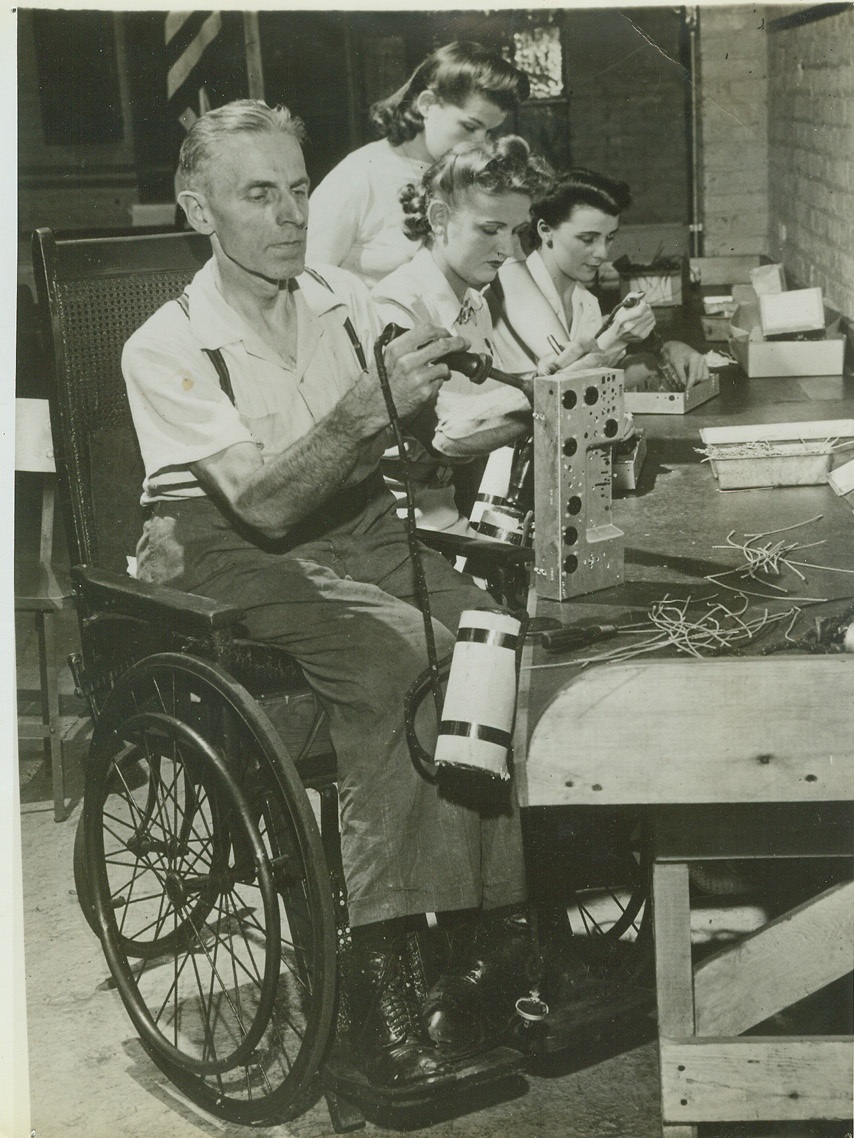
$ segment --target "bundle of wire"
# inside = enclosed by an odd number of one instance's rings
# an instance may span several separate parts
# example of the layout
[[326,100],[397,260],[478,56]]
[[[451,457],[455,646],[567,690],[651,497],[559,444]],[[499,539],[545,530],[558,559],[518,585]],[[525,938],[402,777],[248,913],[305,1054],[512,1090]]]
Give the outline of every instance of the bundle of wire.
[[414,720],[416,708],[413,704],[416,688],[420,696],[425,678],[431,692],[438,722],[440,721],[444,699],[441,683],[443,671],[450,664],[450,655],[439,660],[433,628],[429,594],[416,532],[416,515],[409,457],[399,415],[394,400],[385,363],[384,353],[389,344],[402,330],[393,323],[385,327],[375,343],[374,354],[378,377],[395,439],[402,470],[406,509],[406,530],[409,554],[413,569],[415,592],[423,620],[428,661],[428,668],[407,696],[405,707],[406,731],[413,760],[421,759],[420,767],[424,776],[431,777],[423,765],[425,756],[415,736]]
[[[788,542],[781,540],[759,544],[765,539],[800,528],[820,520],[823,515],[817,515],[812,518],[773,530],[754,534],[745,534],[742,542],[733,540],[733,530],[726,537],[726,545],[712,547],[716,549],[737,549],[745,559],[742,565],[719,574],[708,575],[705,579],[721,587],[745,594],[743,587],[728,584],[721,578],[734,575],[743,580],[747,578],[769,589],[786,595],[787,599],[818,604],[828,599],[823,597],[792,597],[783,586],[776,583],[769,578],[780,577],[783,569],[792,571],[803,583],[807,580],[801,568],[813,569],[820,572],[853,573],[852,569],[822,565],[794,559],[793,554],[824,544],[824,539],[810,543]],[[769,594],[751,593],[748,595],[765,596]]]
[[705,610],[699,613],[691,612],[692,605],[696,605],[692,598],[676,599],[667,596],[650,607],[645,620],[621,626],[620,631],[641,638],[632,643],[593,656],[555,663],[533,665],[534,669],[567,666],[585,666],[596,663],[627,661],[646,654],[667,650],[699,658],[736,653],[767,630],[784,622],[790,629],[801,614],[801,609],[795,606],[781,613],[771,613],[767,610],[747,618],[748,599],[742,595],[742,604],[733,608],[720,601],[705,601]]

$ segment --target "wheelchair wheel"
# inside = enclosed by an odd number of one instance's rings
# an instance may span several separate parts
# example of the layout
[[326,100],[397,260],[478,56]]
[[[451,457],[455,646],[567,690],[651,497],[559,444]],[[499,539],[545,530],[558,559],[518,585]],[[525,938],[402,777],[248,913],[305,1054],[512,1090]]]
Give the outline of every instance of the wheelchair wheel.
[[645,983],[651,976],[650,856],[642,821],[632,811],[615,811],[613,815],[573,808],[562,812],[549,809],[531,811],[526,821],[526,851],[532,900],[537,908],[547,951],[557,958],[577,962],[580,972],[608,983]]
[[88,925],[96,935],[100,934],[95,917],[85,849],[85,833],[84,814],[81,812],[77,825],[73,850],[73,878],[78,902]]
[[623,846],[609,851],[602,856],[597,873],[599,881],[589,886],[577,888],[571,897],[568,908],[568,919],[574,934],[589,937],[602,937],[613,941],[626,940],[635,941],[642,936],[648,916],[647,909],[650,867],[647,844],[638,833]]
[[629,822],[611,846],[597,851],[595,868],[587,874],[587,881],[572,890],[565,908],[566,926],[576,951],[595,975],[614,983],[645,984],[652,980],[652,928],[650,898],[651,868],[649,845],[641,824]]
[[272,726],[245,689],[210,664],[189,656],[162,654],[138,663],[121,678],[103,711],[94,737],[85,797],[85,852],[94,918],[113,977],[147,1052],[182,1092],[215,1115],[235,1123],[266,1124],[293,1118],[309,1106],[333,1028],[336,938],[328,876],[317,828],[307,795]]

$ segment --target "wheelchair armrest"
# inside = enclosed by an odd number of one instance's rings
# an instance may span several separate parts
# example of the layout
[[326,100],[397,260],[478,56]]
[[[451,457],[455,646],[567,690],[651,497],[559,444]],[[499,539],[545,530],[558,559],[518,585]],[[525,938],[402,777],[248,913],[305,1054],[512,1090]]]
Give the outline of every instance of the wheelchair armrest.
[[532,548],[519,546],[440,531],[418,529],[417,534],[419,541],[431,548],[447,556],[472,556],[499,564],[524,566],[534,562],[534,552]]
[[90,608],[109,610],[151,621],[169,621],[173,626],[178,625],[193,633],[211,633],[237,624],[245,617],[241,610],[209,598],[175,589],[139,581],[132,577],[85,565],[72,567],[71,575]]

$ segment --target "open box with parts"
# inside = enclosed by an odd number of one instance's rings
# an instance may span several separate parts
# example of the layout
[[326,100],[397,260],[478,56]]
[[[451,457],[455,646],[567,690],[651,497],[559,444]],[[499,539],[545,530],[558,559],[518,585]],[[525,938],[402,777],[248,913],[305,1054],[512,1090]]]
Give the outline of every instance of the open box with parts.
[[766,487],[822,484],[827,481],[835,452],[845,445],[842,441],[854,438],[854,419],[757,424],[740,426],[703,428],[700,432],[704,450],[721,490]]
[[840,330],[840,313],[828,306],[824,305],[824,336],[819,339],[796,339],[797,332],[789,338],[771,340],[763,333],[759,304],[744,304],[739,306],[731,320],[729,342],[731,352],[749,378],[768,378],[802,376],[837,376],[842,374],[846,336]]

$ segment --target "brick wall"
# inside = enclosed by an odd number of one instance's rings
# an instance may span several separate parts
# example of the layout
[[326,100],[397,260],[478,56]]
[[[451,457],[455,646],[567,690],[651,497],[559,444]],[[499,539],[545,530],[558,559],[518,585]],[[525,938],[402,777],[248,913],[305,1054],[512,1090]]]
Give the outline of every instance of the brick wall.
[[566,15],[566,43],[572,161],[629,182],[634,203],[622,221],[627,225],[688,222],[687,170],[688,163],[685,121],[685,86],[680,54],[680,16],[672,9],[629,9],[623,10],[569,10]]
[[799,284],[822,287],[827,300],[854,321],[854,11],[850,11],[791,29],[770,32],[768,36],[769,82],[768,134],[769,146],[769,252],[786,265],[789,276]]
[[767,36],[762,24],[762,11],[754,7],[714,7],[701,7],[699,34],[700,129],[701,165],[700,190],[704,228],[704,255],[767,253],[768,216],[767,67]]

